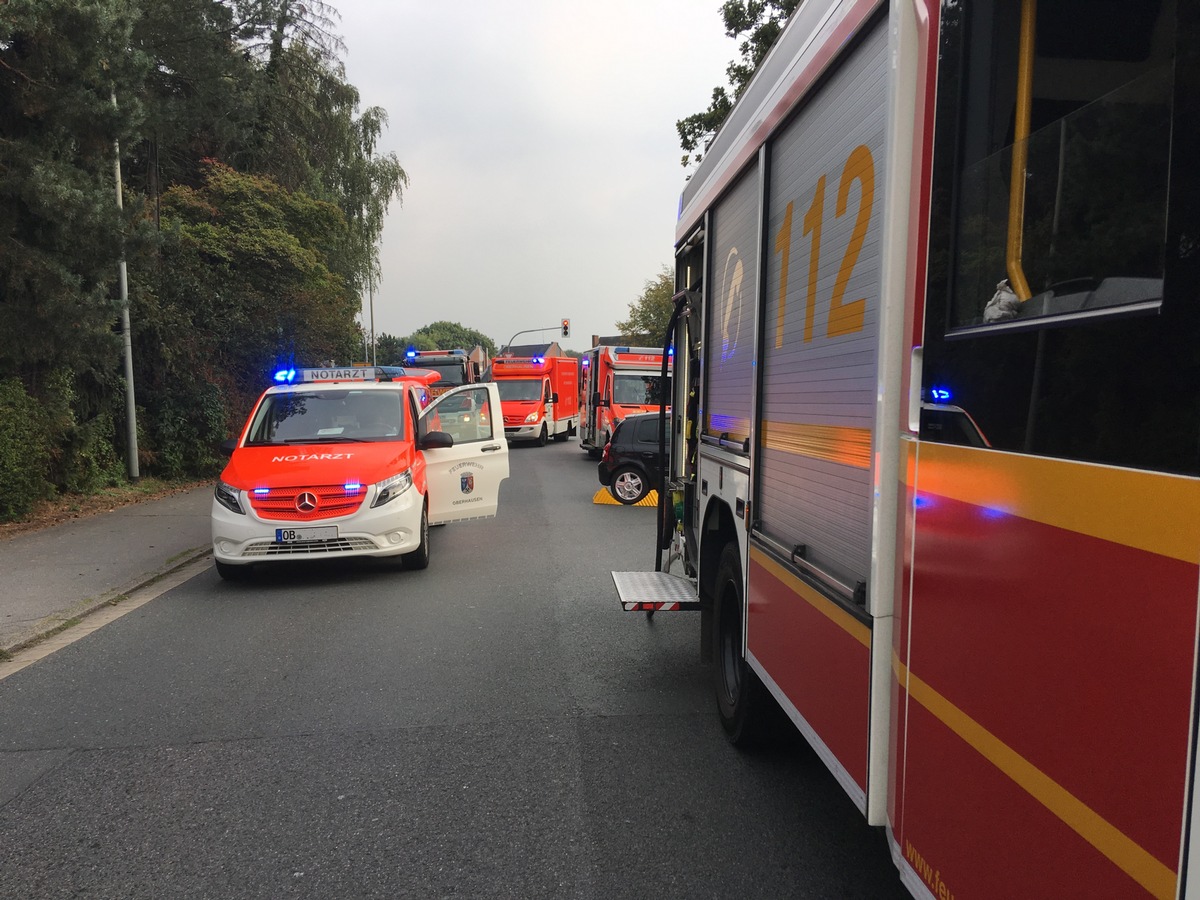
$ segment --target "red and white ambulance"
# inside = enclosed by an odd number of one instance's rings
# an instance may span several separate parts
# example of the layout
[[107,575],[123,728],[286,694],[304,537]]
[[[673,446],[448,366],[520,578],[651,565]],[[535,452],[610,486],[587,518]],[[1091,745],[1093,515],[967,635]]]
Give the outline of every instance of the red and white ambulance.
[[571,357],[534,356],[530,357],[498,357],[492,362],[491,377],[498,386],[503,406],[505,434],[509,440],[531,440],[544,445],[550,437],[557,441],[565,441],[576,434],[580,424],[579,412],[578,361]]
[[238,437],[224,446],[231,457],[216,485],[212,510],[213,553],[219,575],[230,580],[246,576],[254,564],[292,560],[358,557],[399,557],[406,568],[423,569],[429,564],[429,525],[496,516],[500,483],[509,475],[508,450],[500,424],[500,397],[495,384],[466,385],[430,400],[427,387],[438,379],[438,373],[417,368],[350,368],[290,369],[275,375],[277,384],[265,390]]
[[599,344],[583,354],[581,361],[581,447],[595,458],[599,457],[618,423],[628,415],[660,411],[664,402],[669,404],[670,390],[669,374],[665,384],[662,375],[663,352],[661,348]]

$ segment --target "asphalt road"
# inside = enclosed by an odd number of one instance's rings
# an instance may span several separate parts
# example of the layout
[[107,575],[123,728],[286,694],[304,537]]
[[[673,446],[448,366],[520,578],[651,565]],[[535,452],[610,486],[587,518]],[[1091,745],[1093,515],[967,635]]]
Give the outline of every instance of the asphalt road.
[[249,584],[224,584],[211,569],[0,684],[0,897],[321,897],[763,897],[904,898],[881,831],[869,828],[815,756],[796,741],[750,756],[727,745],[697,653],[699,616],[662,613],[652,621],[619,610],[609,570],[652,567],[654,510],[592,504],[596,465],[572,443],[514,449],[498,519],[434,529],[430,569],[409,573],[372,565],[300,566],[261,573]]

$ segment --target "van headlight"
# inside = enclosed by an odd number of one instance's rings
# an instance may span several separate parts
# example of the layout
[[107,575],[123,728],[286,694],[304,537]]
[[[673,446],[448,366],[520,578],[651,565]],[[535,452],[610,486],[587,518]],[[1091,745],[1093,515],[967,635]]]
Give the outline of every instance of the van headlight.
[[407,470],[377,483],[375,500],[371,503],[371,508],[379,507],[393,500],[405,492],[412,484],[411,470]]
[[245,515],[240,500],[240,491],[232,485],[222,481],[218,480],[215,487],[214,496],[218,503],[233,512],[240,515]]
[[533,423],[537,421],[539,417],[539,413],[536,411],[530,413],[526,416],[525,423]]

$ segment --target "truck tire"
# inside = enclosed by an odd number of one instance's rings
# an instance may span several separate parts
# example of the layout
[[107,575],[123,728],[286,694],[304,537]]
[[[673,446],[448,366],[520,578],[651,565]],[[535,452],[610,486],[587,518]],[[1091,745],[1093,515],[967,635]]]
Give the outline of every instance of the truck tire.
[[414,570],[422,570],[427,568],[430,559],[429,544],[429,528],[427,508],[423,506],[420,526],[420,540],[416,549],[401,556],[402,565],[405,569]]
[[548,439],[548,431],[546,423],[544,421],[542,427],[536,442],[538,446],[545,446]]
[[756,675],[746,662],[742,649],[744,590],[737,541],[726,544],[721,554],[715,588],[713,641],[713,673],[718,712],[723,729],[732,744],[745,749],[761,747],[769,737],[775,720],[771,714],[774,702]]
[[568,440],[570,436],[570,430],[569,426],[562,431],[556,432],[553,436],[553,440],[556,442],[564,442]]

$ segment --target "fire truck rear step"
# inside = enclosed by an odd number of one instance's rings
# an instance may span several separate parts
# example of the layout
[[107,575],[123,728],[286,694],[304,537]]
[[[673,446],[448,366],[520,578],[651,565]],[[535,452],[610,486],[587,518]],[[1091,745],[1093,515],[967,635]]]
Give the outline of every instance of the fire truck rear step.
[[698,610],[700,606],[694,583],[689,579],[662,572],[611,572],[624,611],[644,611],[648,612]]

